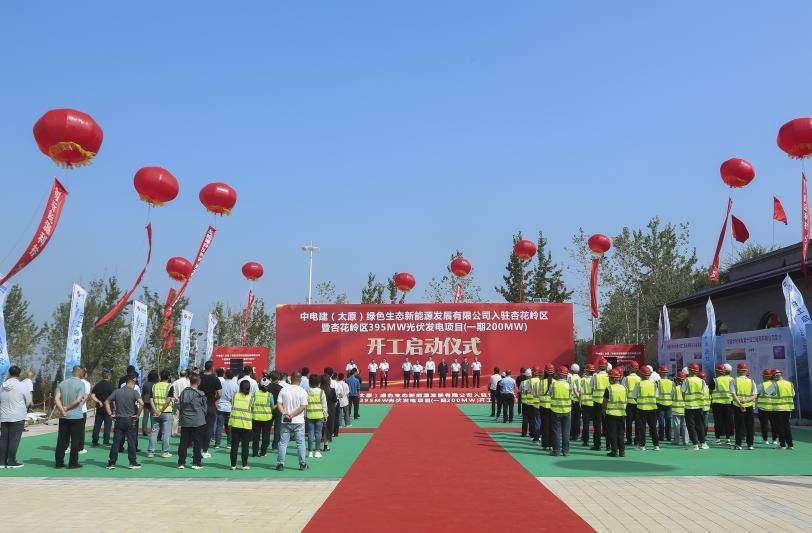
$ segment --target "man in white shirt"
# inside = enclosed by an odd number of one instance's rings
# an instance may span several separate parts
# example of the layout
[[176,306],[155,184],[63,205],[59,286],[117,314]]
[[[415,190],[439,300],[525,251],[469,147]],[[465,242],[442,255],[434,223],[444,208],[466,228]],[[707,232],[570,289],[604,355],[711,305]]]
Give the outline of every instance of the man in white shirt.
[[423,368],[420,364],[418,359],[411,367],[412,371],[413,384],[414,388],[419,388],[421,375]]
[[410,384],[412,369],[412,365],[410,362],[409,358],[406,358],[402,366],[404,384],[404,388],[408,389]]
[[370,389],[374,389],[376,386],[376,377],[378,369],[378,366],[374,359],[368,364],[369,380],[369,385]]
[[380,384],[381,388],[388,388],[388,380],[389,364],[385,358],[384,358],[378,367]]
[[[81,380],[84,386],[85,392],[85,400],[81,402],[82,412],[84,419],[85,427],[87,422],[87,414],[88,410],[87,405],[87,398],[89,398],[92,387],[90,383],[87,379],[87,370],[83,368],[83,372]],[[88,452],[85,448],[85,433],[83,430],[82,434],[81,445],[80,444],[79,454],[84,454]]]
[[482,364],[475,355],[474,360],[471,364],[471,366],[473,377],[473,388],[479,388],[480,384],[480,380]]
[[300,386],[308,393],[310,388],[309,383],[309,379],[310,371],[308,367],[301,368],[301,374],[302,378],[301,379]]
[[[174,381],[171,385],[173,397],[175,402],[179,400],[181,392],[190,386],[190,381],[188,377],[188,370],[182,370],[178,379]],[[173,426],[173,434],[179,434],[178,428],[179,424],[180,409],[174,409],[173,412],[174,417]]]
[[291,386],[281,389],[278,397],[277,408],[282,418],[281,433],[279,444],[276,470],[280,471],[284,470],[284,465],[288,443],[293,435],[296,441],[300,470],[305,470],[309,468],[306,462],[305,433],[305,418],[304,414],[308,403],[308,394],[301,386],[301,373],[293,373]]
[[246,380],[250,382],[250,395],[253,396],[258,390],[258,384],[254,377],[254,370],[251,366],[246,366],[243,370],[243,376],[238,380],[238,384],[239,383]]
[[458,360],[454,359],[453,363],[451,364],[452,382],[452,387],[457,388],[459,385],[459,374],[461,366]]
[[357,364],[355,362],[352,358],[346,366],[345,370],[347,374],[348,376],[350,372],[352,370],[358,370]]
[[499,396],[498,385],[502,378],[499,367],[494,367],[494,373],[490,377],[488,386],[490,395],[492,412],[491,413],[492,417],[496,416],[496,408],[499,403]]
[[433,378],[435,370],[435,364],[431,356],[428,356],[425,366],[426,377],[427,383],[427,388],[433,388]]
[[27,377],[20,382],[29,392],[29,393],[33,394],[34,387],[33,382],[34,374],[31,370],[27,372]]

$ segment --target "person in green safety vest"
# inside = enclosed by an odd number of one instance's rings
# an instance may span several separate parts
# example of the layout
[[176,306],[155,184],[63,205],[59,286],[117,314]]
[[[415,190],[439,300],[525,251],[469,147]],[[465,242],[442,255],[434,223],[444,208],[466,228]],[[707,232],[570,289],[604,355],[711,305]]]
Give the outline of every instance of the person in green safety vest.
[[729,446],[734,433],[733,423],[734,419],[733,400],[730,390],[733,379],[724,364],[720,364],[716,366],[716,375],[710,384],[710,388],[712,392],[711,401],[711,407],[714,420],[715,444],[720,445],[724,443]]
[[679,446],[688,445],[689,441],[688,433],[685,418],[685,402],[681,387],[686,377],[685,372],[679,371],[675,377],[672,389],[671,422],[672,433],[671,434],[671,444]]
[[551,417],[552,449],[549,455],[556,456],[569,456],[570,429],[572,404],[572,392],[571,387],[567,379],[569,372],[566,366],[560,366],[550,387],[550,403]]
[[657,429],[657,383],[653,382],[649,379],[652,373],[651,367],[645,365],[641,370],[640,375],[641,379],[630,393],[630,397],[636,400],[637,421],[636,428],[636,434],[638,449],[645,452],[646,436],[646,426],[648,426],[655,451],[659,451],[659,437]]
[[580,382],[580,395],[582,414],[582,427],[581,436],[582,446],[589,446],[589,432],[590,422],[594,423],[595,417],[594,412],[595,408],[600,407],[594,404],[593,394],[591,386],[592,378],[595,372],[595,368],[593,364],[585,364],[585,373]]
[[247,380],[239,382],[239,391],[232,397],[232,410],[229,419],[229,425],[231,429],[232,441],[230,456],[231,470],[237,470],[237,458],[238,450],[241,451],[242,470],[249,470],[248,460],[249,456],[249,443],[251,442],[253,434],[252,430],[253,426],[252,407],[251,382]]
[[612,369],[609,373],[610,384],[606,389],[601,407],[603,411],[607,436],[607,446],[610,450],[607,456],[612,457],[625,457],[625,442],[624,435],[625,427],[626,409],[628,398],[628,392],[625,385],[621,384],[622,372],[618,369]]
[[707,390],[707,385],[704,380],[700,377],[702,373],[698,364],[692,362],[689,366],[689,375],[681,385],[681,391],[684,398],[685,406],[685,418],[689,436],[693,450],[707,449],[706,436],[703,410],[705,401],[705,394]]
[[[764,444],[769,446],[778,438],[775,426],[771,425],[770,414],[772,410],[772,397],[766,393],[772,382],[772,378],[771,369],[767,368],[762,371],[762,383],[758,384],[756,406],[758,409],[758,415],[760,427]],[[769,437],[768,430],[771,434],[771,440]]]
[[674,383],[669,376],[669,369],[668,365],[661,365],[659,369],[660,379],[657,383],[658,388],[657,405],[658,433],[660,441],[671,441],[672,395],[674,387]]
[[322,436],[324,422],[328,414],[328,409],[326,396],[324,392],[320,387],[321,383],[321,376],[313,373],[310,377],[310,389],[307,393],[307,405],[305,413],[305,428],[307,439],[308,457],[313,458],[321,458]]
[[554,378],[555,368],[553,364],[547,363],[544,369],[544,374],[538,392],[540,418],[541,436],[541,446],[544,451],[552,451],[552,417],[550,393]]
[[590,380],[590,387],[592,390],[594,408],[592,412],[594,425],[593,440],[593,445],[590,449],[597,451],[601,450],[601,441],[603,426],[603,411],[601,407],[605,391],[609,384],[609,378],[607,371],[609,364],[605,358],[601,358],[599,362],[599,372],[593,375]]
[[637,402],[632,393],[641,379],[639,373],[640,369],[638,361],[630,361],[627,375],[620,382],[626,387],[629,394],[625,421],[626,425],[625,431],[626,445],[630,445],[639,440],[638,431],[639,428],[637,410]]
[[754,449],[754,420],[753,413],[755,402],[757,395],[757,387],[755,383],[749,376],[749,369],[747,363],[740,363],[737,367],[737,372],[738,376],[731,382],[731,392],[735,409],[734,413],[735,435],[736,442],[734,447],[737,451],[742,449],[742,444],[745,438],[749,450]]
[[771,424],[775,425],[778,436],[780,447],[783,449],[793,450],[793,440],[790,422],[790,416],[795,407],[794,403],[795,391],[791,382],[784,379],[780,369],[774,368],[771,373],[772,375],[772,384],[767,392],[772,398]]
[[258,389],[254,394],[252,406],[252,457],[264,457],[267,453],[270,442],[270,435],[272,424],[274,400],[270,390],[271,380],[267,377],[263,377],[259,382]]

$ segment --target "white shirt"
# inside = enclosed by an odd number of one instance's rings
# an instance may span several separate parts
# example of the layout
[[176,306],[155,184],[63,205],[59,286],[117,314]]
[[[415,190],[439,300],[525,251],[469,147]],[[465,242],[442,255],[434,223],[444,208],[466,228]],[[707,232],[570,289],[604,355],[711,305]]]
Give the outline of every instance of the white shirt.
[[27,378],[20,382],[29,392],[33,393],[33,383],[31,379]]
[[381,372],[388,372],[389,368],[389,363],[387,362],[383,362],[378,365]]
[[349,392],[349,388],[348,384],[343,381],[339,382],[342,394],[339,397],[339,405],[342,407],[347,407],[349,404],[349,398],[348,400]]
[[237,382],[239,383],[248,380],[250,383],[250,395],[254,395],[258,390],[258,385],[256,381],[252,378],[250,376],[246,375]]
[[412,365],[412,372],[418,374],[422,372],[423,368],[420,364],[416,363]]
[[412,364],[409,362],[407,361],[403,363],[402,368],[404,371],[408,371],[407,372],[412,370]]
[[190,386],[190,379],[182,377],[172,382],[173,395],[176,400],[180,398],[180,394],[186,388]]
[[496,390],[498,382],[501,380],[501,375],[497,373],[494,373],[489,379],[489,389],[492,390]]
[[[84,385],[85,392],[85,396],[89,396],[92,389],[91,385],[86,379],[82,378],[81,380]],[[82,410],[83,414],[88,412],[87,405],[86,401],[82,401]]]
[[[281,390],[278,397],[278,403],[282,403],[285,413],[292,413],[301,407],[307,405],[308,399],[307,392],[301,387],[296,385],[292,385]],[[291,419],[291,423],[304,424],[305,414],[306,408],[300,413]]]
[[457,362],[455,362],[450,365],[451,367],[451,371],[454,372],[459,372],[461,365]]
[[425,366],[425,370],[428,371],[434,371],[435,369],[435,365],[434,361],[430,360],[426,362]]
[[373,362],[368,365],[369,372],[374,373],[376,373],[378,369],[378,365],[375,363]]
[[478,361],[475,361],[471,363],[471,367],[472,371],[481,371],[482,363]]
[[348,374],[350,370],[355,369],[357,370],[357,364],[353,363],[348,363],[346,366],[346,371]]

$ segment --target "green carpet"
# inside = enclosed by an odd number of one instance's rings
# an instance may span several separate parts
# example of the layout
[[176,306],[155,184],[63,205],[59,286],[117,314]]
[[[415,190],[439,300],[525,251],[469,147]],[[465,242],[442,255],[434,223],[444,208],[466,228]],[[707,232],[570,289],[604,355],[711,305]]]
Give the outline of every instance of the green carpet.
[[516,414],[514,406],[514,423],[503,424],[501,416],[498,420],[490,416],[490,404],[456,404],[457,408],[461,411],[479,427],[497,428],[498,427],[521,427],[521,416]]
[[352,414],[350,421],[353,428],[378,428],[385,417],[386,417],[392,407],[392,404],[361,404],[359,408],[360,419],[352,419]]
[[578,443],[572,446],[568,457],[552,457],[518,433],[494,432],[489,434],[493,441],[512,456],[533,475],[537,477],[668,476],[746,476],[769,475],[812,475],[812,431],[793,428],[795,449],[791,451],[770,448],[756,443],[756,449],[737,451],[724,447],[711,446],[709,450],[695,451],[665,443],[659,452],[649,449],[643,452],[634,447],[627,447],[625,458],[610,458],[605,456],[606,451],[592,451]]

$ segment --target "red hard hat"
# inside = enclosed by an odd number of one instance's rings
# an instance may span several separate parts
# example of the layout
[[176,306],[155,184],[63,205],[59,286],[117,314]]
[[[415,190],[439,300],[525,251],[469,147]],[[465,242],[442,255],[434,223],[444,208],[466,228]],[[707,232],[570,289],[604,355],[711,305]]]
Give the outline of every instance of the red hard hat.
[[585,368],[587,372],[588,371],[593,372],[595,371],[595,366],[592,364],[587,364]]
[[717,372],[723,372],[726,370],[723,364],[718,364],[720,365],[717,365],[715,369],[716,369]]
[[608,361],[604,358],[602,358],[599,362],[599,367],[602,368],[606,368],[608,365]]
[[740,371],[744,371],[749,369],[747,364],[745,363],[739,363],[737,366],[737,370]]
[[568,371],[567,367],[562,365],[562,366],[559,367],[557,373],[560,375],[564,376],[568,375],[569,371]]
[[773,368],[771,371],[771,373],[773,376],[777,374],[782,374],[782,372],[781,370],[777,368]]
[[700,371],[697,376],[704,380],[705,378],[706,380],[707,375],[704,371]]
[[688,368],[689,368],[689,371],[698,372],[700,372],[700,368],[698,364],[696,363],[691,363]]
[[662,373],[668,373],[669,371],[669,367],[666,365],[661,365],[659,369],[659,372]]
[[631,361],[629,366],[630,366],[631,369],[635,370],[639,369],[639,363],[636,361]]
[[615,368],[613,368],[609,373],[609,377],[612,378],[621,378],[622,374],[619,369]]
[[545,366],[544,371],[547,372],[554,372],[555,370],[555,368],[553,364],[551,363],[547,363]]
[[686,376],[684,372],[682,371],[678,371],[676,375],[677,375],[678,378],[683,380],[686,379]]
[[641,374],[644,376],[649,376],[653,373],[652,372],[649,366],[644,366],[641,371]]
[[762,372],[762,376],[765,377],[770,377],[772,373],[772,370],[770,369],[764,369]]

